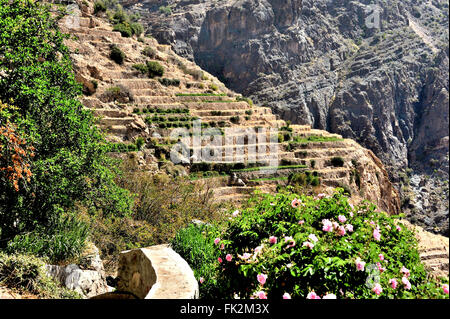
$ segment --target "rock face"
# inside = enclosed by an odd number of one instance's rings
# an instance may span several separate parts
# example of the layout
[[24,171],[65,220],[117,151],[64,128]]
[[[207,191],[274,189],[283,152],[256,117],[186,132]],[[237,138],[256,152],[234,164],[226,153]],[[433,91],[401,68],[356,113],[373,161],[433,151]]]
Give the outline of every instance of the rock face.
[[[193,61],[220,79],[230,88],[250,97],[258,103],[269,106],[284,119],[299,124],[311,124],[314,128],[327,130],[355,140],[375,153],[387,167],[391,177],[398,185],[403,198],[408,191],[401,189],[399,173],[409,167],[422,176],[429,175],[436,180],[448,180],[448,104],[449,100],[448,69],[448,1],[422,1],[416,0],[375,2],[366,0],[353,1],[305,0],[250,0],[230,1],[180,0],[170,1],[172,14],[167,15],[160,12],[160,5],[168,5],[167,1],[145,0],[123,2],[129,9],[140,12],[152,35],[161,43],[170,44],[177,53]],[[442,220],[433,220],[433,226],[424,225],[428,230],[443,229]],[[448,206],[439,212],[448,224]],[[448,196],[439,200],[448,201]]]
[[47,265],[47,271],[49,275],[58,281],[64,286],[79,293],[86,298],[88,298],[108,292],[110,290],[107,285],[105,273],[102,262],[100,258],[98,249],[94,246],[89,254],[83,256],[82,261],[80,265],[71,264],[65,267],[54,265]]
[[192,270],[184,259],[167,245],[159,245],[146,248],[125,251],[120,254],[118,273],[118,282],[117,291],[96,296],[95,299],[137,299],[198,299],[199,293],[199,289],[197,281]]

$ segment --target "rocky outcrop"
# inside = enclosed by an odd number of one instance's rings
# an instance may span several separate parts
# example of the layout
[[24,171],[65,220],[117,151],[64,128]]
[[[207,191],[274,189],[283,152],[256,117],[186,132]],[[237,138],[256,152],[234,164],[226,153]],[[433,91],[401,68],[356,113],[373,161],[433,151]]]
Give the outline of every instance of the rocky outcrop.
[[[295,0],[291,1],[263,0],[221,1],[170,1],[172,15],[163,15],[158,6],[170,4],[164,1],[144,0],[137,2],[123,2],[127,7],[142,14],[151,34],[161,42],[170,45],[177,53],[190,59],[218,77],[232,89],[249,96],[258,103],[268,105],[285,120],[300,124],[311,124],[314,128],[327,130],[355,140],[375,153],[384,163],[395,182],[400,182],[399,174],[408,167],[418,174],[427,174],[434,178],[447,174],[448,160],[448,3],[444,1],[424,1],[414,0],[377,2],[377,7],[370,1],[361,0],[357,1]],[[435,170],[441,171],[441,175],[432,174]],[[443,223],[435,221],[440,229]],[[448,209],[444,212],[448,222]]]
[[145,248],[121,252],[119,263],[117,291],[96,296],[95,299],[185,299],[197,299],[199,295],[199,289],[197,281],[190,267],[184,259],[167,245],[158,245]]
[[111,291],[106,282],[106,277],[103,264],[100,258],[98,249],[93,245],[90,249],[89,253],[83,255],[81,259],[80,265],[71,264],[66,266],[48,265],[46,266],[48,275],[52,277],[63,286],[77,292],[85,298],[88,298]]

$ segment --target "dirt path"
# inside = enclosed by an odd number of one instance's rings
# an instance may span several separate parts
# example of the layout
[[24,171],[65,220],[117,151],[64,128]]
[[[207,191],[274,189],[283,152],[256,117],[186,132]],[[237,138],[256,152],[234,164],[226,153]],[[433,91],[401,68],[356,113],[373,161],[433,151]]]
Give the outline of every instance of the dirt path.
[[439,51],[435,46],[431,37],[429,36],[428,35],[426,31],[412,16],[408,14],[409,25],[414,32],[418,35],[431,50],[435,53],[439,52]]

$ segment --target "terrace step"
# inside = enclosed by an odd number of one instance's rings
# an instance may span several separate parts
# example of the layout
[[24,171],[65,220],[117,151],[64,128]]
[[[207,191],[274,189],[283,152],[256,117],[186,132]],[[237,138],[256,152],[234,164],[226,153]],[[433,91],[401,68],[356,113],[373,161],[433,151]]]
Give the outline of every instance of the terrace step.
[[448,261],[449,256],[449,252],[444,250],[435,250],[437,251],[433,251],[419,254],[422,261],[427,261],[435,259],[447,259]]
[[228,187],[222,187],[214,189],[214,196],[220,196],[220,197],[228,195],[240,194],[244,194],[245,195],[250,194],[255,191],[255,187],[248,187],[244,186],[240,187],[230,187],[226,186]]
[[104,125],[100,124],[100,127],[109,134],[117,135],[121,135],[123,136],[127,134],[128,130],[128,128],[124,125]]
[[111,117],[105,117],[101,119],[101,124],[104,125],[114,125],[112,126],[119,125],[125,125],[130,123],[134,121],[135,119],[132,117],[119,117],[115,118]]

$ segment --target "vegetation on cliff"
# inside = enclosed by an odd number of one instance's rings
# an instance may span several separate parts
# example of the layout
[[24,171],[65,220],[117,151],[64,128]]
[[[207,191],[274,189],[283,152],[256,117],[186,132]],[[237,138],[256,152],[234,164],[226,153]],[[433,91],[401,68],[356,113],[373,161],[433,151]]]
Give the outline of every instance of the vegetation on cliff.
[[0,0],[0,99],[9,105],[2,104],[0,122],[2,132],[0,154],[0,246],[11,251],[29,251],[42,256],[50,256],[56,261],[71,257],[83,248],[88,226],[77,220],[77,206],[82,206],[91,211],[99,211],[106,215],[125,216],[131,212],[131,198],[128,192],[118,187],[114,181],[116,174],[112,160],[106,156],[105,140],[96,125],[92,113],[84,109],[78,99],[81,94],[80,86],[76,83],[68,50],[62,41],[68,37],[60,33],[47,7],[30,0]]

